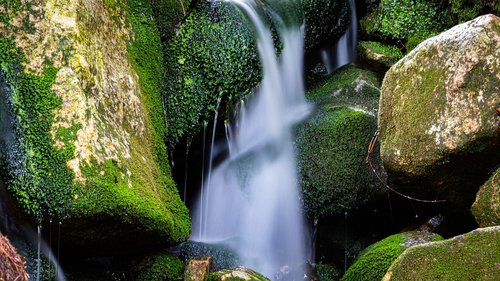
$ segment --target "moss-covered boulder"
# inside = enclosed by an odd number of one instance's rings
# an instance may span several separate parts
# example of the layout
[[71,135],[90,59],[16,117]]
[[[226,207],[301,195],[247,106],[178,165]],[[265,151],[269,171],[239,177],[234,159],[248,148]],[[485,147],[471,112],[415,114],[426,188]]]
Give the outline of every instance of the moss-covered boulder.
[[[242,100],[246,99],[261,79],[261,68],[257,52],[254,29],[239,10],[231,4],[224,1],[198,1],[195,7],[180,25],[175,36],[168,42],[165,55],[167,68],[166,77],[167,89],[165,99],[167,107],[167,119],[170,145],[176,145],[182,137],[195,133],[207,122],[213,119],[215,110],[219,108],[219,116],[227,117],[228,113]],[[308,1],[288,1],[286,6],[282,2],[258,1],[258,5],[265,5],[263,13],[269,15],[267,21],[275,29],[280,27],[280,22],[272,18],[271,13],[283,15],[283,21],[301,24],[305,20],[306,48],[311,48],[321,42],[340,36],[349,24],[349,8],[346,0],[338,1],[330,0]],[[276,47],[277,51],[282,46],[275,31]]]
[[1,123],[7,129],[2,132],[0,144],[1,175],[9,192],[23,211],[39,223],[48,223],[48,218],[61,222],[61,249],[73,252],[109,253],[132,250],[143,251],[155,246],[176,244],[187,239],[190,232],[189,212],[180,199],[170,174],[165,147],[165,130],[161,98],[163,65],[161,43],[148,0],[116,1],[41,1],[2,1],[0,12],[0,84]]
[[408,249],[391,265],[383,279],[384,281],[395,280],[489,280],[500,280],[500,271],[498,265],[500,258],[500,226],[478,229],[466,234],[455,237],[447,240],[422,244]]
[[442,237],[433,233],[422,231],[413,231],[392,235],[370,246],[364,250],[353,264],[348,269],[341,280],[344,281],[360,281],[381,280],[387,270],[396,259],[408,248],[412,246],[432,241],[442,240]]
[[500,169],[497,169],[490,178],[479,190],[476,196],[476,199],[471,208],[472,213],[480,227],[486,227],[491,226],[500,225]]
[[450,210],[468,212],[479,186],[486,181],[490,170],[497,165],[500,154],[500,115],[495,111],[500,105],[500,80],[498,73],[500,66],[500,18],[493,15],[486,15],[457,26],[439,35],[425,41],[397,63],[387,72],[383,82],[379,113],[379,123],[382,161],[392,183],[405,193],[429,199],[446,199]]
[[241,281],[245,280],[252,281],[268,281],[271,280],[262,275],[248,268],[239,266],[233,269],[226,269],[212,273],[209,276],[207,281],[237,281],[235,280]]
[[136,280],[139,281],[180,281],[184,280],[184,276],[185,264],[178,258],[172,255],[165,253],[156,256],[147,261],[145,266],[142,267],[140,272]]
[[369,41],[360,41],[357,48],[358,52],[358,56],[359,60],[368,65],[374,65],[375,67],[387,69],[389,68],[404,56],[401,50],[394,46],[384,44],[379,42]]
[[297,128],[296,141],[298,152],[298,163],[305,210],[312,217],[320,217],[335,214],[342,214],[346,211],[359,207],[377,190],[376,183],[365,161],[367,148],[371,138],[376,130],[376,112],[379,93],[379,81],[374,73],[349,66],[340,70],[308,92],[308,98],[316,104],[317,108],[307,120]]

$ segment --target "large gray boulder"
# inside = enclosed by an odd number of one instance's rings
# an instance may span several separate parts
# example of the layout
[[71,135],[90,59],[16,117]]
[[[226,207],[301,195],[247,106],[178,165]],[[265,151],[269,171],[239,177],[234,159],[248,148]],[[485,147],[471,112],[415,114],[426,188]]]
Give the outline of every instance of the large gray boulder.
[[497,164],[500,156],[500,117],[496,110],[500,107],[500,18],[493,15],[486,15],[456,26],[447,31],[425,41],[397,63],[388,71],[383,82],[379,111],[379,121],[382,161],[392,183],[403,191],[421,197],[446,199],[450,210],[468,210],[474,199],[479,186],[487,180],[489,171]]

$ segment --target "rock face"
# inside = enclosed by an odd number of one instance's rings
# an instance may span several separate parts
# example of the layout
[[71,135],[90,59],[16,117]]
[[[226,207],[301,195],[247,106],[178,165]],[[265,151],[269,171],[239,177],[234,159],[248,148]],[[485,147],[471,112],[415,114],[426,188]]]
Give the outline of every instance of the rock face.
[[408,248],[416,245],[432,241],[442,240],[442,237],[436,234],[424,231],[413,231],[393,235],[386,238],[385,239],[374,244],[365,249],[354,263],[354,264],[350,266],[341,280],[344,281],[354,280],[359,281],[380,280],[393,262],[399,256]]
[[189,260],[186,267],[184,276],[184,280],[189,281],[206,281],[211,271],[213,270],[212,259],[209,255],[201,258],[196,258]]
[[244,267],[235,267],[237,268],[223,270],[210,274],[208,281],[214,281],[237,280],[260,281],[269,281],[269,279],[256,272],[251,269]]
[[61,241],[67,251],[103,253],[132,250],[142,251],[160,245],[176,244],[188,238],[190,230],[188,211],[181,201],[170,175],[165,146],[165,130],[161,99],[163,64],[161,44],[148,1],[136,0],[125,3],[112,1],[38,1],[10,2],[0,8],[0,74],[2,114],[0,123],[8,125],[1,138],[1,175],[14,199],[24,211],[38,221],[46,222],[48,218],[63,220]]
[[382,160],[392,182],[401,187],[404,192],[433,199],[437,197],[446,199],[449,205],[455,208],[468,210],[473,201],[477,189],[487,178],[487,174],[498,162],[500,155],[500,116],[495,110],[500,104],[500,32],[500,19],[493,15],[485,15],[455,27],[422,43],[392,67],[387,73],[383,82],[379,111],[379,123]]
[[379,93],[377,76],[371,72],[348,66],[340,70],[326,81],[308,93],[308,98],[318,106],[308,119],[297,129],[296,140],[298,151],[297,158],[303,192],[304,207],[310,217],[321,217],[336,214],[342,214],[346,211],[360,207],[377,189],[377,181],[373,177],[365,161],[367,149],[371,138],[376,129],[376,112]]
[[500,169],[497,169],[495,173],[491,177],[480,189],[476,196],[476,199],[474,203],[471,208],[471,210],[476,220],[480,227],[484,227],[500,225]]
[[486,228],[478,229],[466,234],[458,236],[448,240],[428,243],[409,248],[392,264],[383,279],[384,281],[395,280],[500,280],[500,272],[498,262],[500,259],[500,226]]
[[23,257],[19,255],[14,247],[10,243],[7,238],[0,233],[0,280],[5,281],[11,280],[28,281],[29,277],[25,270],[25,262]]

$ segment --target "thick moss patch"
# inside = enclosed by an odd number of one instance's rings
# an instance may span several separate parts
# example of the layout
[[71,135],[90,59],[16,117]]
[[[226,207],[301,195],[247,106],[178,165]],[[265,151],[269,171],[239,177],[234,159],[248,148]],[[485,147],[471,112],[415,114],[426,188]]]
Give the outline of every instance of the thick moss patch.
[[169,254],[160,254],[152,259],[141,271],[136,280],[139,281],[151,281],[155,280],[162,281],[180,281],[184,280],[184,274],[185,264],[181,260],[176,257]]
[[341,280],[346,281],[354,280],[358,281],[381,280],[389,267],[405,250],[407,248],[416,244],[432,241],[443,240],[439,235],[426,232],[408,232],[390,236],[381,241],[370,246],[362,252],[357,260],[350,266]]
[[168,133],[170,141],[173,145],[184,135],[191,133],[212,118],[219,99],[223,100],[222,104],[232,105],[248,95],[260,79],[260,69],[252,32],[241,18],[241,14],[232,6],[224,2],[202,3],[192,12],[181,25],[177,34],[168,45],[166,50],[167,70],[166,84],[168,89],[166,98]]
[[382,65],[388,68],[391,66],[404,56],[401,50],[394,46],[384,44],[379,42],[367,41],[363,41],[358,43],[358,57],[362,60],[368,63],[374,63]]
[[466,234],[458,236],[448,240],[424,244],[409,248],[392,264],[383,280],[496,280],[500,280],[500,271],[498,268],[498,262],[500,259],[500,226],[479,229]]
[[309,216],[314,217],[320,217],[333,214],[340,214],[346,211],[361,206],[377,189],[376,181],[374,181],[365,161],[367,147],[373,134],[376,130],[376,123],[375,114],[379,92],[377,87],[378,81],[373,73],[348,66],[332,76],[326,81],[308,92],[308,97],[317,104],[317,110],[297,129],[296,140],[298,151],[298,163],[303,194],[304,206]]
[[[132,236],[144,234],[145,241],[138,238],[138,251],[143,246],[176,244],[186,240],[190,232],[189,212],[180,199],[170,173],[165,145],[166,139],[165,122],[162,107],[163,77],[164,67],[160,36],[153,18],[149,1],[109,1],[72,2],[68,5],[40,6],[35,14],[33,5],[7,6],[10,22],[4,24],[6,36],[0,40],[0,66],[9,94],[7,102],[9,113],[15,120],[11,129],[15,137],[15,146],[2,145],[2,176],[7,182],[8,188],[25,211],[40,221],[48,217],[64,221],[62,230],[67,232],[60,242],[79,246],[84,252],[89,242],[96,249],[125,248],[106,241],[106,237],[113,237],[112,241],[118,244]],[[17,24],[19,17],[29,17],[27,26],[36,27],[33,32]],[[42,35],[48,39],[38,45],[26,44]],[[90,227],[93,223],[103,223],[98,236]],[[40,58],[46,59],[41,70],[36,67]],[[82,225],[86,230],[79,231]]]

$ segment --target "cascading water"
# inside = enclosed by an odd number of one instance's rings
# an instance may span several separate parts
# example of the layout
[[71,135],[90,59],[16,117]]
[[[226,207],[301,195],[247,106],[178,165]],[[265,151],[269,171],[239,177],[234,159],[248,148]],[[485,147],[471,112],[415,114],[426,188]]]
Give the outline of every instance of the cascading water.
[[[303,38],[302,11],[300,15],[300,23],[290,26],[285,26],[285,22],[290,23],[290,19],[279,18],[275,19],[279,28],[280,38],[284,47],[278,60],[276,55],[271,32],[259,17],[255,1],[230,0],[247,16],[254,26],[258,37],[258,48],[263,68],[264,78],[253,98],[245,107],[245,111],[236,122],[237,126],[231,128],[230,149],[228,158],[215,168],[204,183],[211,188],[203,188],[198,203],[193,213],[193,230],[192,239],[204,242],[217,242],[226,241],[239,255],[244,264],[253,268],[272,278],[279,269],[284,266],[300,267],[305,260],[305,234],[304,221],[301,209],[292,136],[292,126],[306,116],[311,109],[304,99],[303,70]],[[289,13],[291,8],[300,11],[300,2],[291,0],[286,3]],[[280,16],[279,12],[273,10],[273,14]]]
[[326,49],[322,51],[322,59],[328,73],[330,73],[343,66],[356,60],[357,31],[358,26],[355,0],[349,0],[350,9],[351,15],[351,24],[343,35],[339,39],[334,46],[332,50],[326,50]]

